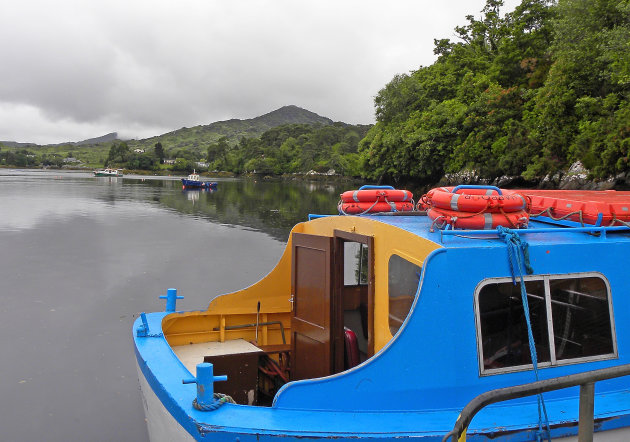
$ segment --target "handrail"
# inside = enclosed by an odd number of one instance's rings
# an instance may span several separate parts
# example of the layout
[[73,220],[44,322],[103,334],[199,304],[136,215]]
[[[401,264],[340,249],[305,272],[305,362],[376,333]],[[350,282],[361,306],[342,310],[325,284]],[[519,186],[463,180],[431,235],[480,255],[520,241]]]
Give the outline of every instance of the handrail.
[[387,185],[364,185],[360,187],[359,190],[367,190],[380,189],[395,190],[393,186]]
[[[588,227],[544,228],[515,229],[516,232],[520,234],[556,233],[563,232],[571,233],[580,232],[605,232],[626,231],[630,228],[626,226],[601,226],[599,227],[594,226]],[[496,229],[490,230],[465,230],[462,229],[458,230],[441,230],[443,235],[451,235],[455,236],[463,234],[470,235],[496,235],[497,233]]]
[[593,441],[594,400],[594,382],[630,375],[630,364],[622,365],[575,374],[515,386],[492,390],[477,396],[466,405],[457,419],[452,431],[443,437],[442,442],[447,442],[451,437],[453,442],[459,441],[460,437],[464,434],[473,418],[479,411],[488,405],[498,402],[530,396],[580,385],[578,440],[580,442]]
[[501,196],[503,195],[501,189],[495,186],[485,185],[458,185],[450,192],[453,193],[457,193],[459,190],[464,189],[480,189],[491,190],[495,191]]
[[[622,226],[602,226],[598,227],[594,226],[590,227],[538,228],[514,229],[519,235],[526,234],[553,233],[585,233],[592,234],[599,233],[600,238],[605,239],[607,233],[614,232],[626,231],[630,230],[630,226]],[[444,236],[474,236],[478,235],[489,236],[487,235],[497,236],[497,230],[475,230],[453,229],[438,229],[440,236],[440,241],[444,243]]]

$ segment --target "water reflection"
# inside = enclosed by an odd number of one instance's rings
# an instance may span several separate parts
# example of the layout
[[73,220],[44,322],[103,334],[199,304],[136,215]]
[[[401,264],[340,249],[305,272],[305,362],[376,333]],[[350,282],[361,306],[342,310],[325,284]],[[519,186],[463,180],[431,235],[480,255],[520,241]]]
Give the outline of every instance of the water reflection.
[[[173,210],[226,225],[238,225],[265,232],[277,239],[286,241],[290,230],[296,223],[306,220],[309,213],[334,214],[340,193],[347,189],[348,185],[323,183],[307,183],[299,181],[290,181],[219,179],[217,190],[183,190],[175,193],[171,190],[180,187],[178,181],[168,180],[148,180],[142,183],[154,190],[151,195],[154,202]],[[127,180],[131,185],[135,180]]]
[[130,332],[135,313],[163,309],[164,303],[157,297],[173,286],[185,297],[177,306],[185,310],[205,308],[214,296],[252,285],[270,271],[282,254],[290,228],[313,212],[334,213],[340,189],[333,185],[220,179],[218,190],[183,192],[178,178],[126,176],[121,179],[97,178],[88,172],[28,171],[0,169],[0,279],[2,286],[0,293],[0,349],[3,361],[0,388],[0,399],[0,439],[15,441],[122,440],[147,441],[146,427],[138,387]]
[[6,215],[0,218],[0,230],[28,229],[51,218],[91,215],[103,215],[112,210],[123,216],[146,215],[144,204],[173,211],[225,225],[237,225],[264,232],[281,241],[286,241],[290,230],[295,224],[307,219],[309,213],[334,214],[340,193],[348,189],[351,185],[300,181],[218,179],[218,188],[214,190],[182,190],[181,183],[178,177],[153,177],[127,176],[120,178],[94,177],[84,172],[36,171],[0,170],[0,205]]

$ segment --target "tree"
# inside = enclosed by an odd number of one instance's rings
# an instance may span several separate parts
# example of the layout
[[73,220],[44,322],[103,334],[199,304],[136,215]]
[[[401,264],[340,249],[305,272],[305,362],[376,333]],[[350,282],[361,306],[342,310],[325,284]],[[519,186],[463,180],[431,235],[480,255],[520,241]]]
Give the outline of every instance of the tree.
[[226,170],[228,161],[227,159],[230,148],[227,137],[221,137],[216,144],[214,143],[208,146],[207,151],[207,157],[208,163],[212,164],[214,169],[221,170]]
[[547,169],[555,169],[578,159],[589,166],[597,177],[627,170],[627,161],[621,161],[627,154],[627,125],[621,122],[628,106],[628,87],[630,83],[630,73],[627,69],[630,50],[627,44],[630,33],[630,8],[628,0],[560,0],[557,7],[557,18],[554,22],[554,32],[555,38],[551,47],[553,63],[543,87],[539,89],[534,100],[535,105],[526,122],[543,149],[538,161]]
[[110,148],[109,153],[104,165],[106,166],[116,164],[124,164],[128,160],[130,153],[130,149],[128,145],[124,142],[114,142]]
[[158,141],[155,145],[155,151],[154,149],[155,156],[159,159],[159,163],[162,164],[164,163],[165,154],[164,149],[161,143],[161,142]]

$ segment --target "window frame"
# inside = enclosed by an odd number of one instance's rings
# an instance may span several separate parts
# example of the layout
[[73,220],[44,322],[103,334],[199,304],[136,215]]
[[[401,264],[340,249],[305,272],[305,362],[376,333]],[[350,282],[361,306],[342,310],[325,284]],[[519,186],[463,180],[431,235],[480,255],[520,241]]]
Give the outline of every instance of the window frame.
[[[618,354],[615,321],[612,298],[612,291],[608,280],[601,272],[580,272],[578,273],[554,274],[526,275],[523,281],[542,281],[544,287],[545,305],[547,320],[547,331],[549,344],[550,362],[538,362],[538,368],[544,368],[613,359],[618,359]],[[611,331],[613,353],[599,355],[557,360],[555,347],[551,297],[550,281],[555,280],[587,278],[600,278],[604,283],[606,288]],[[483,342],[481,332],[481,323],[479,301],[480,292],[486,285],[502,283],[512,283],[512,277],[496,277],[482,280],[475,288],[474,299],[475,323],[477,343],[477,351],[479,374],[484,376],[531,370],[534,364],[528,364],[506,367],[488,369],[484,368]]]

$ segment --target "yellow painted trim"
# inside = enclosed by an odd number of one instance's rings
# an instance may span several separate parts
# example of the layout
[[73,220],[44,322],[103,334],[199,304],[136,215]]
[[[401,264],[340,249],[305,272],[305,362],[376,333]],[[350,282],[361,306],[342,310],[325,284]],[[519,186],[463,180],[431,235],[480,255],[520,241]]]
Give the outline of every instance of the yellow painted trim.
[[462,433],[459,439],[458,438],[458,442],[466,442],[466,437],[467,439],[466,432],[467,434],[467,429],[465,429]]
[[[217,297],[210,304],[206,312],[175,313],[164,318],[163,327],[165,335],[171,343],[203,342],[203,340],[220,340],[240,338],[248,339],[255,331],[225,330],[226,325],[237,323],[255,323],[257,303],[261,303],[261,318],[268,318],[263,322],[282,320],[288,342],[290,341],[291,285],[291,258],[292,242],[290,236],[285,249],[276,267],[264,278],[251,286],[233,293]],[[396,254],[420,266],[431,252],[442,246],[399,228],[370,218],[350,216],[320,217],[311,221],[297,224],[290,233],[302,233],[332,237],[337,230],[374,237],[374,278],[375,282],[374,331],[375,352],[379,350],[392,338],[389,328],[388,266],[391,254]],[[279,334],[273,325],[259,331],[262,335],[262,342],[273,344],[279,343]],[[216,327],[220,331],[210,332]]]

